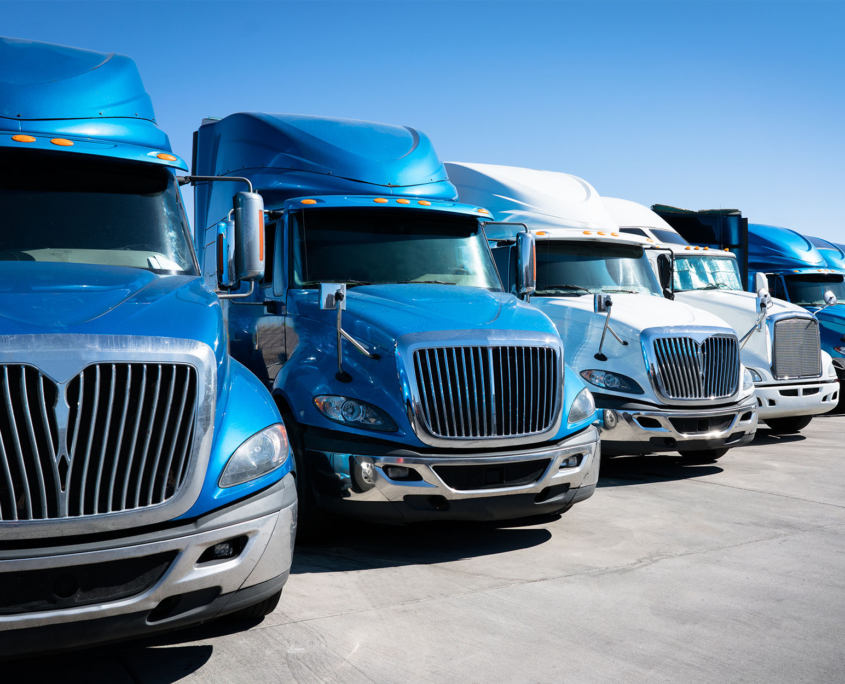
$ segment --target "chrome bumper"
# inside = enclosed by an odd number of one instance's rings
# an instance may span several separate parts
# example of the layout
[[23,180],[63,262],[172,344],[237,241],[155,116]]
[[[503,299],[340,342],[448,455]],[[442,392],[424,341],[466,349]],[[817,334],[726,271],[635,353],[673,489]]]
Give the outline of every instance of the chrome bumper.
[[[707,449],[744,444],[752,440],[758,425],[757,402],[753,396],[738,405],[717,409],[661,410],[624,410],[604,409],[601,436],[604,452],[608,455],[638,454]],[[709,427],[711,419],[725,418],[716,430]]]
[[[277,485],[245,502],[209,515],[181,528],[159,531],[121,544],[120,540],[55,549],[4,550],[0,555],[0,582],[10,575],[48,569],[77,568],[94,564],[171,552],[176,556],[163,575],[155,584],[139,594],[118,600],[73,607],[0,615],[0,656],[10,655],[4,651],[4,632],[63,627],[76,622],[75,629],[84,632],[90,621],[108,621],[121,626],[121,618],[133,618],[131,633],[120,633],[121,637],[140,635],[211,618],[227,612],[226,595],[234,596],[263,584],[280,586],[289,573],[296,525],[296,500],[294,479],[289,474]],[[214,589],[207,605],[196,606],[190,616],[180,612],[172,618],[152,618],[153,611],[169,598]],[[231,560],[221,560],[198,564],[198,560],[205,551],[216,544],[245,535],[247,541],[240,554]],[[61,649],[65,644],[35,640],[31,650]],[[102,634],[83,640],[87,644],[116,638],[104,629]],[[70,645],[78,643],[71,636]]]
[[[569,502],[589,497],[598,481],[600,456],[598,431],[591,427],[576,436],[547,448],[510,452],[475,453],[466,455],[444,454],[430,454],[402,457],[344,453],[312,452],[328,464],[332,476],[339,485],[340,496],[331,501],[321,500],[322,504],[342,512],[366,518],[406,522],[430,519],[497,519],[496,506],[502,506],[502,517],[516,517],[544,512],[537,504],[560,508]],[[438,468],[451,466],[494,467],[540,460],[548,460],[538,479],[522,485],[467,489],[450,486]],[[408,469],[408,477],[396,480],[387,474],[391,466]],[[475,516],[472,512],[472,502],[483,503],[484,511]],[[563,462],[574,456],[579,458],[578,466],[562,466]],[[512,515],[516,498],[525,503]],[[556,492],[563,492],[567,497],[555,496]]]
[[806,384],[789,384],[783,383],[759,386],[755,386],[755,396],[757,400],[759,418],[764,421],[768,418],[774,419],[784,417],[822,414],[833,410],[837,405],[839,397],[840,383],[836,381],[828,381]]

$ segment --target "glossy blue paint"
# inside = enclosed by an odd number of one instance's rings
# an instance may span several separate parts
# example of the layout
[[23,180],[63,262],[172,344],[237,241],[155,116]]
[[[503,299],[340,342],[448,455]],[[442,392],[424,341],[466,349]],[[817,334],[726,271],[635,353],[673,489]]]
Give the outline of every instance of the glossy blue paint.
[[753,272],[762,271],[772,272],[798,268],[822,268],[826,266],[824,258],[808,239],[796,231],[780,227],[748,223],[749,251],[749,276],[753,281]]
[[845,246],[839,245],[820,238],[812,237],[806,238],[813,244],[823,257],[827,266],[836,269],[845,270]]
[[[70,154],[90,154],[153,163],[188,171],[184,160],[161,160],[155,156],[159,153],[172,154],[169,138],[156,124],[152,105],[134,61],[123,55],[102,53],[39,42],[0,37],[0,147],[26,147]],[[36,142],[22,143],[12,140],[12,135],[23,133],[36,137]],[[49,141],[57,136],[74,141],[72,147],[58,147]]]

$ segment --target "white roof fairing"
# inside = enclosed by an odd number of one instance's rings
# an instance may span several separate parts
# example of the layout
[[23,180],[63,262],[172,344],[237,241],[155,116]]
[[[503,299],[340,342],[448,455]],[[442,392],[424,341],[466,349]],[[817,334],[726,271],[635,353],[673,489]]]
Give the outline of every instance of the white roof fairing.
[[618,227],[602,203],[601,198],[594,188],[584,180],[569,174],[498,165],[445,162],[450,181],[458,188],[460,200],[465,203],[474,204],[489,210],[495,221],[514,223],[526,223],[532,230],[550,228],[574,228],[588,230],[616,231]]
[[637,227],[654,228],[671,231],[673,234],[678,232],[660,216],[644,205],[632,201],[616,198],[602,197],[602,202],[609,213],[620,227]]

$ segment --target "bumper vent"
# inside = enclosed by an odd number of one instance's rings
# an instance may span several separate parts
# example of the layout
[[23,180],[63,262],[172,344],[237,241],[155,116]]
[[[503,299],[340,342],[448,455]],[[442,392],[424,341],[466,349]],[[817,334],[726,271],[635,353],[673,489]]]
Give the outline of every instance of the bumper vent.
[[25,365],[0,365],[0,521],[59,519],[139,509],[164,503],[173,497],[183,483],[191,453],[198,396],[197,373],[191,365],[116,363],[90,365],[68,383],[65,391],[36,369]]
[[659,388],[664,397],[671,399],[692,400],[730,397],[737,392],[739,379],[739,346],[736,337],[716,335],[707,338],[700,342],[691,337],[661,337],[654,340],[653,345],[655,373]]
[[775,322],[774,327],[773,359],[772,370],[774,377],[780,380],[790,378],[815,378],[820,376],[822,371],[821,363],[819,327],[817,319],[799,318],[782,319]]
[[557,418],[562,371],[556,349],[545,347],[498,347],[459,347],[419,349],[414,352],[414,367],[422,414],[427,429],[435,436],[456,439],[491,438],[532,435],[548,431]]

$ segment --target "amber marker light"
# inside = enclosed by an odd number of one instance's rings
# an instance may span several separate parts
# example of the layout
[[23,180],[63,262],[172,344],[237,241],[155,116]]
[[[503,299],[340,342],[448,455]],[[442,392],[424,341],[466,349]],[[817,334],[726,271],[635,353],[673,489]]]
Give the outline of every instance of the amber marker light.
[[611,236],[618,237],[619,235],[619,233],[611,233]]
[[303,204],[310,205],[316,204],[318,202],[314,199],[305,199],[301,200],[302,205]]
[[686,246],[685,248],[686,250],[690,250],[692,249],[691,246]]
[[539,236],[544,236],[548,234],[546,231],[536,231],[535,234]]
[[406,199],[397,199],[397,203],[406,205],[410,204],[410,200]]
[[28,135],[15,135],[11,137],[13,141],[24,143],[31,143],[36,141],[35,137]]
[[418,201],[418,204],[424,206],[431,206],[432,203],[429,201],[425,200],[422,200]]
[[489,211],[486,209],[482,208],[478,208],[477,211],[478,213],[489,214]]
[[700,248],[699,246],[695,246],[694,249],[695,250],[697,251],[701,249]]
[[705,246],[703,249],[706,251],[709,250],[709,247]]
[[651,243],[655,242],[652,240],[654,239],[647,238],[647,241]]
[[383,204],[388,203],[388,200],[384,198],[375,198],[374,201],[376,203]]
[[597,232],[597,235],[601,236],[605,236],[607,234],[603,232]]
[[59,138],[53,138],[50,142],[55,145],[64,147],[68,147],[73,146],[73,142],[67,139]]
[[723,248],[725,249],[723,251],[727,252],[731,251],[727,248]]
[[589,231],[583,231],[583,234],[587,235],[591,235],[591,232]]
[[162,153],[160,153],[156,155],[158,159],[159,159],[167,161],[177,161],[177,159],[174,155],[170,154]]

